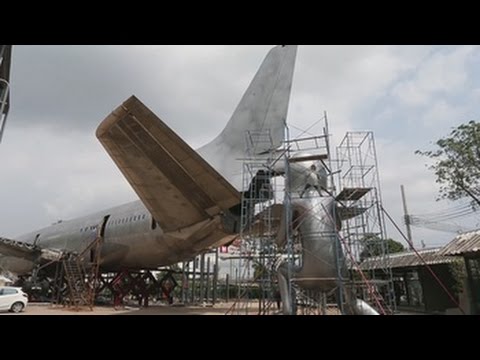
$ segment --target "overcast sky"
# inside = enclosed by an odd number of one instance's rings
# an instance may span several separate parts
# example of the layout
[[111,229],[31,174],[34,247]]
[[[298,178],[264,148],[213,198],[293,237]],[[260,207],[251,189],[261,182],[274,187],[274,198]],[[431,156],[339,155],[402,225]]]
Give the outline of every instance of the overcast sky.
[[[12,104],[4,140],[0,147],[0,236],[13,237],[48,225],[60,219],[65,220],[138,199],[133,191],[95,137],[95,128],[111,111],[133,93],[193,147],[197,148],[215,137],[226,123],[266,54],[272,45],[244,46],[238,45],[217,46],[14,46],[11,72]],[[433,174],[425,168],[426,160],[414,154],[416,149],[428,149],[433,141],[448,134],[453,127],[470,120],[478,120],[478,106],[480,99],[480,46],[299,46],[289,113],[289,124],[305,130],[327,111],[334,145],[339,143],[346,131],[369,130],[375,132],[384,206],[400,224],[402,212],[399,184],[405,184],[410,213],[419,214],[445,209],[457,205],[445,201],[435,202],[438,190]],[[452,239],[453,234],[414,228],[414,240],[418,245],[422,239],[429,246],[444,244]],[[388,236],[400,240],[400,236],[389,227]],[[469,219],[470,224],[477,225],[474,219]]]

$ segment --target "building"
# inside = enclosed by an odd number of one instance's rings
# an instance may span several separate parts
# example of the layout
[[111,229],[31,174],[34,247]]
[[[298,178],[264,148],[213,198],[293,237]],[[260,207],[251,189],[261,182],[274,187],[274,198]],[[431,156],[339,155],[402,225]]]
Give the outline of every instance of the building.
[[[440,248],[419,250],[420,258],[414,251],[407,251],[389,255],[389,265],[392,270],[396,304],[398,309],[413,310],[431,313],[440,313],[455,312],[457,307],[450,297],[430,272],[426,265],[427,264],[453,296],[457,302],[462,302],[463,290],[463,285],[458,283],[453,270],[458,265],[458,261],[454,258],[444,256],[440,254]],[[362,271],[371,273],[371,277],[381,280],[384,273],[382,270],[385,266],[383,257],[372,257],[364,260],[360,265]]]
[[480,230],[476,230],[474,231],[458,235],[451,242],[441,249],[440,254],[449,257],[463,257],[464,261],[467,278],[466,280],[467,286],[467,290],[469,297],[470,313],[478,315],[480,314]]

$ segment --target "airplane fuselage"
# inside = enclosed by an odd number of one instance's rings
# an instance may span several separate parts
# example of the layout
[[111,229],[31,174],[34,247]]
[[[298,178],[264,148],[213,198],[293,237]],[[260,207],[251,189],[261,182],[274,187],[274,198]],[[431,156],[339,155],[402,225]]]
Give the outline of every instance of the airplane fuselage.
[[[168,233],[164,232],[145,207],[140,200],[90,215],[72,220],[59,222],[48,227],[17,237],[18,241],[36,245],[42,248],[81,252],[95,239],[98,233],[102,234],[101,261],[101,271],[115,271],[123,269],[153,269],[183,261],[189,260],[197,254],[199,249],[214,244],[229,234],[224,231],[224,222],[218,218],[214,218],[187,228]],[[12,257],[0,256],[0,266],[16,274],[29,273],[33,268],[33,262]]]

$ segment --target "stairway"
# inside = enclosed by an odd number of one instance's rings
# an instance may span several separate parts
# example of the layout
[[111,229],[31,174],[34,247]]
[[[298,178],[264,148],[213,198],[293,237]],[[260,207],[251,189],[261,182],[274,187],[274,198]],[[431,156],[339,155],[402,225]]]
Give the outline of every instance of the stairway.
[[[57,291],[59,295],[58,298],[63,297],[63,303],[72,307],[78,309],[82,306],[88,306],[91,310],[93,308],[96,292],[99,273],[100,257],[100,250],[103,239],[101,236],[97,236],[85,249],[82,253],[78,254],[74,253],[65,253],[61,261],[61,271],[57,271],[56,280]],[[66,291],[62,291],[62,282],[66,283]]]
[[73,307],[77,309],[82,306],[88,306],[93,307],[89,299],[90,298],[89,293],[90,293],[89,288],[85,281],[85,269],[84,269],[80,258],[75,256],[71,256],[63,261],[63,265],[64,273],[68,288],[68,294],[67,296],[69,304]]

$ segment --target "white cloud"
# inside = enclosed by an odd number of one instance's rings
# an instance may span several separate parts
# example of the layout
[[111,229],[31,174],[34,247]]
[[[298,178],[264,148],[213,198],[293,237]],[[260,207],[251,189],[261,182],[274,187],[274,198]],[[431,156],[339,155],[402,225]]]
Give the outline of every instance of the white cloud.
[[432,128],[450,126],[459,119],[461,119],[461,116],[465,110],[462,106],[459,105],[455,106],[448,103],[445,100],[441,99],[437,101],[433,101],[422,116],[421,120],[424,126]]
[[447,96],[463,90],[468,79],[466,64],[469,58],[479,47],[469,46],[461,46],[451,49],[439,49],[435,51],[413,71],[412,77],[397,84],[393,90],[393,95],[397,96],[400,101],[409,106],[417,106],[428,105],[435,96]]
[[75,132],[60,134],[45,130],[39,125],[20,128],[10,127],[1,145],[0,160],[2,171],[0,186],[0,227],[2,236],[13,236],[30,231],[37,227],[43,227],[60,219],[66,219],[83,215],[136,199],[134,192],[93,135],[79,132]]

